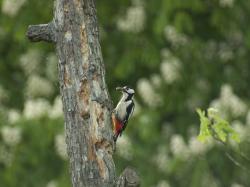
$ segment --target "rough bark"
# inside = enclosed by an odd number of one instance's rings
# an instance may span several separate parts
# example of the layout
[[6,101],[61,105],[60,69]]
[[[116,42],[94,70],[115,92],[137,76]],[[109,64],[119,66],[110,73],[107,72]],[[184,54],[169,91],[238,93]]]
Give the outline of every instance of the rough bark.
[[49,24],[32,25],[28,27],[27,36],[28,37],[30,41],[35,42],[43,41],[52,42],[56,42],[55,34],[55,30],[54,25],[53,23],[47,23]]
[[104,187],[117,186],[121,187],[130,186],[138,186],[138,177],[135,172],[130,169],[125,170],[119,179],[116,182],[115,173],[115,166],[112,157],[114,143],[112,139],[111,122],[110,117],[112,106],[104,79],[105,72],[99,40],[99,34],[94,0],[56,0],[55,3],[54,17],[53,21],[47,24],[28,26],[27,36],[32,42],[40,41],[55,42],[59,61],[58,65],[59,71],[59,76],[60,92],[62,97],[65,120],[65,126],[67,149],[69,157],[72,185],[75,187]]
[[127,167],[123,172],[118,179],[116,183],[116,187],[139,187],[140,185],[140,180],[138,175],[135,171],[134,169]]

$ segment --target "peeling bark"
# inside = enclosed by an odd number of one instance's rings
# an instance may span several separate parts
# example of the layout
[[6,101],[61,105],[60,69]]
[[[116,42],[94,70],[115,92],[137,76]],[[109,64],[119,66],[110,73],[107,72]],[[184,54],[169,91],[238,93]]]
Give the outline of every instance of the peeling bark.
[[135,171],[134,169],[127,167],[123,172],[121,175],[118,179],[116,183],[116,187],[139,187],[140,185],[140,180],[138,175]]
[[67,149],[69,157],[72,185],[75,187],[104,187],[117,186],[121,187],[137,185],[135,178],[138,177],[134,171],[126,168],[116,184],[115,171],[115,166],[112,158],[114,143],[112,138],[111,119],[110,120],[112,106],[105,82],[105,72],[99,39],[99,34],[94,0],[56,0],[55,3],[54,17],[53,21],[47,24],[29,26],[27,33],[27,37],[33,42],[42,41],[52,42],[56,44],[56,49],[59,61],[58,65],[59,71],[59,76],[60,92],[62,97],[65,120],[65,126]]

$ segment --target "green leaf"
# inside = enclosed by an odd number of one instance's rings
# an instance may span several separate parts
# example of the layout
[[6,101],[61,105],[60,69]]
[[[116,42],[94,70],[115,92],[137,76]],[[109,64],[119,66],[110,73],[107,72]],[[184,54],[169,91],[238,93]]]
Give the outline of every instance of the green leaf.
[[209,129],[209,123],[210,123],[208,118],[205,115],[205,111],[200,110],[202,109],[198,109],[196,110],[200,118],[200,132],[198,138],[201,142],[205,142],[207,139],[207,138],[211,137],[211,135]]
[[202,109],[197,109],[197,112],[200,118],[200,133],[198,137],[199,140],[203,142],[207,140],[207,138],[212,137],[218,141],[224,142],[224,143],[231,138],[233,140],[239,143],[240,141],[240,139],[238,133],[230,126],[229,122],[225,120],[222,118],[217,110],[212,108],[209,108],[207,114],[208,112],[208,116],[205,115],[205,111],[200,110]]

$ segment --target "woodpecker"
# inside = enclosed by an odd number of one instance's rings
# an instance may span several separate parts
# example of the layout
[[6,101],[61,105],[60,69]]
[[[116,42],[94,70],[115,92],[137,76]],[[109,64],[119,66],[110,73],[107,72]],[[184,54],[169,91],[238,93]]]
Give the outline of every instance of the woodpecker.
[[113,129],[114,135],[113,137],[115,142],[116,142],[119,135],[120,137],[125,129],[129,119],[132,115],[134,110],[135,105],[134,104],[133,98],[135,91],[127,86],[123,86],[125,87],[118,87],[115,89],[122,92],[122,96],[115,109],[113,110],[112,115]]

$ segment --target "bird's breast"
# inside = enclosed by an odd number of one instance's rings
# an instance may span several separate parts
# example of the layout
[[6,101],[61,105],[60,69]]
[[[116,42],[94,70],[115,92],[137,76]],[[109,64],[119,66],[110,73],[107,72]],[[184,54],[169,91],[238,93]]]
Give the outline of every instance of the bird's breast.
[[130,100],[131,101],[123,102],[119,102],[116,108],[116,114],[119,119],[123,121],[126,117],[127,113],[127,109],[129,105],[130,105],[132,101]]

